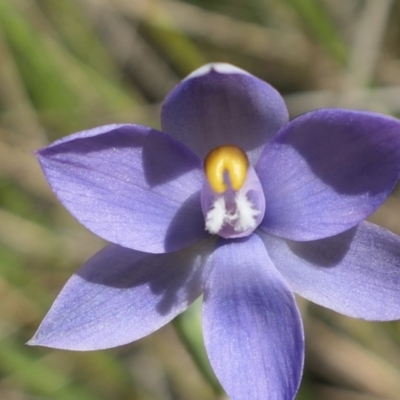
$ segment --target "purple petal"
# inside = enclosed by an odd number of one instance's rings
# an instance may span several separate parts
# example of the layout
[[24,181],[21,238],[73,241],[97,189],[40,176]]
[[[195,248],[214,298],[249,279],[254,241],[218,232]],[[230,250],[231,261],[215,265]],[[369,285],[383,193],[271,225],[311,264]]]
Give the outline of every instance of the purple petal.
[[65,206],[83,225],[108,241],[137,250],[156,253],[177,250],[192,244],[206,235],[200,201],[200,192],[204,178],[200,160],[186,147],[167,135],[152,129],[135,125],[111,125],[78,133],[63,139],[41,150],[37,154],[47,179],[54,191]]
[[154,254],[144,253],[114,245],[108,246],[93,257],[68,281],[39,328],[36,334],[29,344],[74,350],[92,350],[119,346],[141,338],[158,329],[184,310],[202,293],[204,278],[208,270],[206,266],[209,254],[214,246],[214,240],[206,240],[190,248],[177,252],[165,254]]
[[172,135],[190,147],[200,158],[204,159],[211,149],[221,145],[232,144],[240,147],[248,153],[250,160],[254,163],[258,158],[263,146],[288,120],[288,114],[284,101],[277,91],[265,82],[240,69],[227,64],[216,63],[206,65],[195,71],[182,82],[168,95],[163,104],[161,116],[163,131]]
[[220,245],[214,253],[211,272],[206,282],[203,316],[204,340],[211,364],[222,385],[233,400],[292,400],[298,388],[302,372],[304,347],[303,331],[300,316],[293,295],[285,282],[270,260],[261,240],[256,234],[247,238],[231,241],[221,240]]
[[256,169],[265,192],[266,204],[265,216],[261,226],[268,233],[295,240],[312,240],[331,236],[344,231],[356,225],[378,208],[387,197],[399,178],[400,166],[400,122],[393,118],[368,112],[328,109],[308,113],[294,120],[281,130],[265,148]]
[[304,297],[316,303],[349,316],[371,320],[393,320],[400,319],[400,237],[386,230],[371,223],[364,222],[359,225],[334,237],[307,242],[297,242],[289,240],[285,240],[265,234],[261,234],[271,259],[287,280],[294,291]]

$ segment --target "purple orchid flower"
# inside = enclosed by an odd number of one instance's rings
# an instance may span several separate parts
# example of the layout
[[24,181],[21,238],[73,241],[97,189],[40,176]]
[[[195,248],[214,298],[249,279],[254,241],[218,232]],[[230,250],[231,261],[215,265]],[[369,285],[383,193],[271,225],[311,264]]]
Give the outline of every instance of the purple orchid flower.
[[87,350],[103,349],[126,344],[152,333],[183,311],[204,292],[203,324],[205,345],[212,366],[226,392],[235,400],[292,400],[297,392],[303,368],[304,346],[303,328],[293,293],[346,315],[371,320],[392,320],[400,318],[400,238],[389,231],[363,220],[381,205],[398,181],[400,169],[400,122],[393,118],[369,112],[334,109],[315,110],[288,122],[288,113],[283,100],[273,87],[246,72],[230,65],[217,63],[201,67],[175,87],[163,103],[161,116],[162,132],[140,125],[108,125],[68,136],[41,150],[37,154],[47,179],[62,203],[87,228],[112,243],[89,260],[67,283],[30,343],[62,349]]

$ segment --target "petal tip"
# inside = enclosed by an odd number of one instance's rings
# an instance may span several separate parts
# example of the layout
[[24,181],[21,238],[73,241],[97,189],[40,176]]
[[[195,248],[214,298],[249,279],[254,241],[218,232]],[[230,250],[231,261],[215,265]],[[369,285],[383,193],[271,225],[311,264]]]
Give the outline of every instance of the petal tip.
[[214,63],[210,63],[203,66],[197,69],[187,76],[184,80],[186,80],[202,76],[214,71],[221,74],[238,74],[251,75],[247,71],[232,65],[228,63],[221,63],[218,62]]
[[97,350],[96,346],[90,347],[92,346],[84,346],[86,345],[81,346],[78,342],[74,345],[71,345],[71,343],[60,340],[54,340],[50,337],[42,337],[38,331],[30,340],[25,343],[26,346],[32,346],[30,347],[36,346],[45,347],[55,349],[63,350],[82,351],[86,351]]
[[37,331],[34,336],[24,344],[27,346],[47,346],[45,342],[46,341],[41,341],[37,336]]
[[42,157],[44,152],[46,151],[47,147],[44,147],[33,151],[32,153],[38,158]]
[[35,346],[37,345],[33,337],[32,339],[31,339],[27,342],[24,344],[27,346]]

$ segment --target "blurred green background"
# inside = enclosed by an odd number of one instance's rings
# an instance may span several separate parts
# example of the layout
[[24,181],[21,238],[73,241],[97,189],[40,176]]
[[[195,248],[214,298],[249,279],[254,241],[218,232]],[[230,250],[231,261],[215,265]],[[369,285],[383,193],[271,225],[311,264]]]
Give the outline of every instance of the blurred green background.
[[[129,345],[106,351],[80,353],[25,346],[68,277],[104,243],[82,227],[62,208],[46,184],[32,151],[65,134],[108,123],[131,122],[159,127],[159,105],[170,89],[195,68],[212,61],[230,62],[268,81],[284,95],[292,117],[315,108],[338,106],[373,110],[396,116],[400,116],[400,2],[393,0],[0,0],[0,400],[69,399],[75,400],[220,400],[226,398],[209,369],[202,345],[198,303],[174,322],[147,338]],[[305,373],[297,400],[353,400],[400,399],[400,323],[369,323],[344,317],[299,299],[306,329],[307,347]],[[395,192],[371,220],[400,234],[400,189]]]

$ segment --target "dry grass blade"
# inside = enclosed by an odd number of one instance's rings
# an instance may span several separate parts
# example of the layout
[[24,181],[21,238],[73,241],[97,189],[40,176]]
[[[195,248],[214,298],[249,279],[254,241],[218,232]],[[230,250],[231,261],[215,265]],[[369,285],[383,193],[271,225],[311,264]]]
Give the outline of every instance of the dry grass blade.
[[[49,259],[56,255],[61,258],[65,257],[71,262],[81,263],[86,260],[100,248],[100,241],[90,234],[81,233],[77,234],[74,232],[72,236],[64,234],[56,234],[43,226],[18,216],[4,209],[0,208],[0,243],[21,254],[43,260]],[[85,243],[84,247],[81,243]]]
[[325,385],[318,385],[313,391],[315,395],[316,399],[321,400],[382,400],[382,397],[371,396],[371,395],[359,393],[353,391],[341,389]]
[[17,133],[23,136],[25,144],[27,140],[32,147],[39,147],[43,145],[47,142],[45,132],[38,122],[36,113],[28,97],[24,86],[17,72],[16,66],[3,35],[3,33],[0,26],[0,88],[0,100],[3,105],[6,112],[2,116],[3,121],[9,126],[15,129]]
[[367,0],[358,20],[349,64],[348,77],[344,82],[344,88],[349,87],[362,87],[370,83],[375,70],[381,49],[381,45],[388,21],[390,11],[393,4],[393,0],[382,0],[378,2],[374,0]]
[[387,26],[389,14],[392,4],[392,0],[383,0],[378,2],[374,0],[367,0],[358,19],[350,57],[349,66],[342,83],[340,103],[347,107],[356,107],[363,95],[363,92],[352,90],[355,88],[363,88],[371,83],[378,61],[381,49],[381,43]]
[[88,15],[111,53],[123,69],[132,74],[143,90],[155,99],[159,100],[163,99],[170,89],[177,84],[179,80],[166,63],[154,50],[151,46],[146,43],[136,31],[134,26],[127,21],[115,7],[112,2],[101,0],[81,0],[83,5],[86,9]]
[[42,175],[39,165],[31,151],[35,148],[28,149],[24,149],[21,142],[21,146],[12,146],[0,140],[0,177],[13,181],[18,185],[30,193],[52,202],[55,202],[55,197],[48,188],[48,186]]
[[341,336],[324,324],[315,320],[309,320],[306,329],[306,337],[308,341],[307,362],[310,369],[315,374],[333,384],[344,385],[353,390],[386,399],[395,400],[399,399],[400,388],[399,371],[395,368],[377,356],[348,338]]
[[228,16],[208,11],[195,6],[172,0],[137,0],[133,2],[128,0],[115,0],[114,2],[121,11],[137,19],[147,19],[156,7],[163,7],[171,16],[179,28],[188,35],[199,38],[222,48],[230,48],[242,53],[265,59],[282,60],[288,63],[298,65],[308,64],[310,52],[310,44],[300,32],[294,33],[265,28],[252,23],[238,20]]
[[[384,87],[367,89],[365,88],[355,88],[347,92],[353,100],[352,106],[357,109],[369,110],[389,114],[400,114],[400,86],[392,86],[390,87]],[[315,109],[329,107],[344,107],[342,94],[336,90],[326,89],[328,90],[319,90],[296,93],[284,96],[285,100],[292,118],[293,117]]]
[[[194,400],[214,400],[216,397],[211,388],[204,379],[194,364],[192,359],[182,346],[173,328],[168,326],[146,339],[144,344],[152,353],[156,354],[162,363],[169,380],[180,398]],[[185,380],[181,379],[182,374],[185,374]]]

